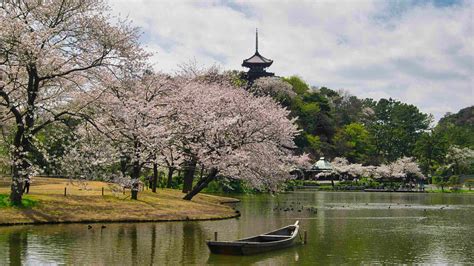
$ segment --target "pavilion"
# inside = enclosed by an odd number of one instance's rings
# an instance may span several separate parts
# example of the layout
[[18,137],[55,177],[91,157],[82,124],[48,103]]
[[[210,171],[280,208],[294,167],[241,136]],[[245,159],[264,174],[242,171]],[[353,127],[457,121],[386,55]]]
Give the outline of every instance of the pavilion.
[[331,165],[328,161],[326,161],[324,157],[320,157],[320,158],[311,168],[311,170],[317,172],[317,173],[324,172],[329,172],[333,170],[333,169]]

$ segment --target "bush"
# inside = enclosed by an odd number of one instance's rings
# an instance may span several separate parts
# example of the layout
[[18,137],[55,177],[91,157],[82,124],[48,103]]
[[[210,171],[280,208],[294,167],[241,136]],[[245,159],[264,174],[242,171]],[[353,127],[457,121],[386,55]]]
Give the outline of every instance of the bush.
[[376,181],[371,178],[363,177],[365,178],[360,179],[357,183],[360,185],[364,186],[366,188],[380,188],[382,184]]

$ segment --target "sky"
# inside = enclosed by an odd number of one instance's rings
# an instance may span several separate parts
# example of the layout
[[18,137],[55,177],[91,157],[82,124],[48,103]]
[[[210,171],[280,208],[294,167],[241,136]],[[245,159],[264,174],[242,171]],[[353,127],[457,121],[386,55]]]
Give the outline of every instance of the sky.
[[153,53],[152,62],[157,70],[169,73],[176,71],[179,64],[194,61],[203,66],[219,65],[223,70],[245,70],[241,65],[243,60],[253,55],[255,48],[255,28],[259,29],[259,53],[275,61],[268,70],[279,76],[298,75],[314,87],[324,86],[336,90],[342,89],[360,98],[391,98],[415,105],[423,112],[433,114],[436,121],[447,112],[456,112],[463,108],[474,104],[474,0],[397,0],[385,1],[379,0],[293,1],[250,1],[210,0],[206,1],[152,0],[109,0],[114,15],[126,16],[142,30],[141,42],[147,50]]

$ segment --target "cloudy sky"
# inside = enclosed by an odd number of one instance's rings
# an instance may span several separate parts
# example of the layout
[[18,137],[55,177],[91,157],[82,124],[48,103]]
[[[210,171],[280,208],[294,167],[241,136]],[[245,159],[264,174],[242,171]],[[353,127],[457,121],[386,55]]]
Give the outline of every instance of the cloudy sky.
[[280,76],[298,75],[315,87],[325,86],[334,89],[344,89],[359,97],[370,97],[375,99],[391,97],[418,106],[423,112],[432,113],[437,120],[447,112],[456,112],[460,109],[474,104],[474,21],[474,0],[448,0],[430,1],[424,0],[388,1],[376,0],[372,1],[354,0],[330,1],[239,1],[217,0],[201,1],[109,0],[114,13],[129,17],[143,31],[142,42],[147,49],[154,53],[153,60],[156,69],[169,72],[176,70],[178,64],[194,60],[203,65],[218,64],[224,69],[244,70],[241,66],[242,60],[254,54],[255,28],[259,28],[259,50],[262,55],[275,61],[269,70]]

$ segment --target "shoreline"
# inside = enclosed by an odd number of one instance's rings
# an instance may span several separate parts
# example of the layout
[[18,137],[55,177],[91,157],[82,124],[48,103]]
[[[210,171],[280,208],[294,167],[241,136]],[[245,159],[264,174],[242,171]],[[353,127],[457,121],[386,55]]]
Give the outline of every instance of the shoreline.
[[[35,178],[29,193],[23,197],[34,204],[28,207],[22,207],[0,206],[0,226],[31,225],[84,223],[131,223],[154,222],[197,221],[229,219],[239,217],[240,213],[231,207],[232,203],[241,201],[234,198],[203,194],[199,194],[190,201],[183,200],[184,193],[175,189],[157,189],[157,193],[153,193],[149,190],[139,191],[138,200],[130,200],[130,190],[127,190],[124,195],[122,190],[118,191],[110,184],[98,181],[88,181],[80,185],[71,183],[66,179]],[[0,187],[0,195],[9,195],[9,187]],[[67,195],[63,196],[66,188]]]
[[213,221],[229,219],[240,217],[240,213],[234,213],[236,214],[226,217],[211,218],[181,219],[172,219],[142,220],[92,220],[70,221],[49,221],[39,222],[9,223],[0,223],[0,227],[24,226],[29,225],[43,225],[76,224],[102,224],[125,223],[155,223],[178,222],[182,222],[205,221]]

